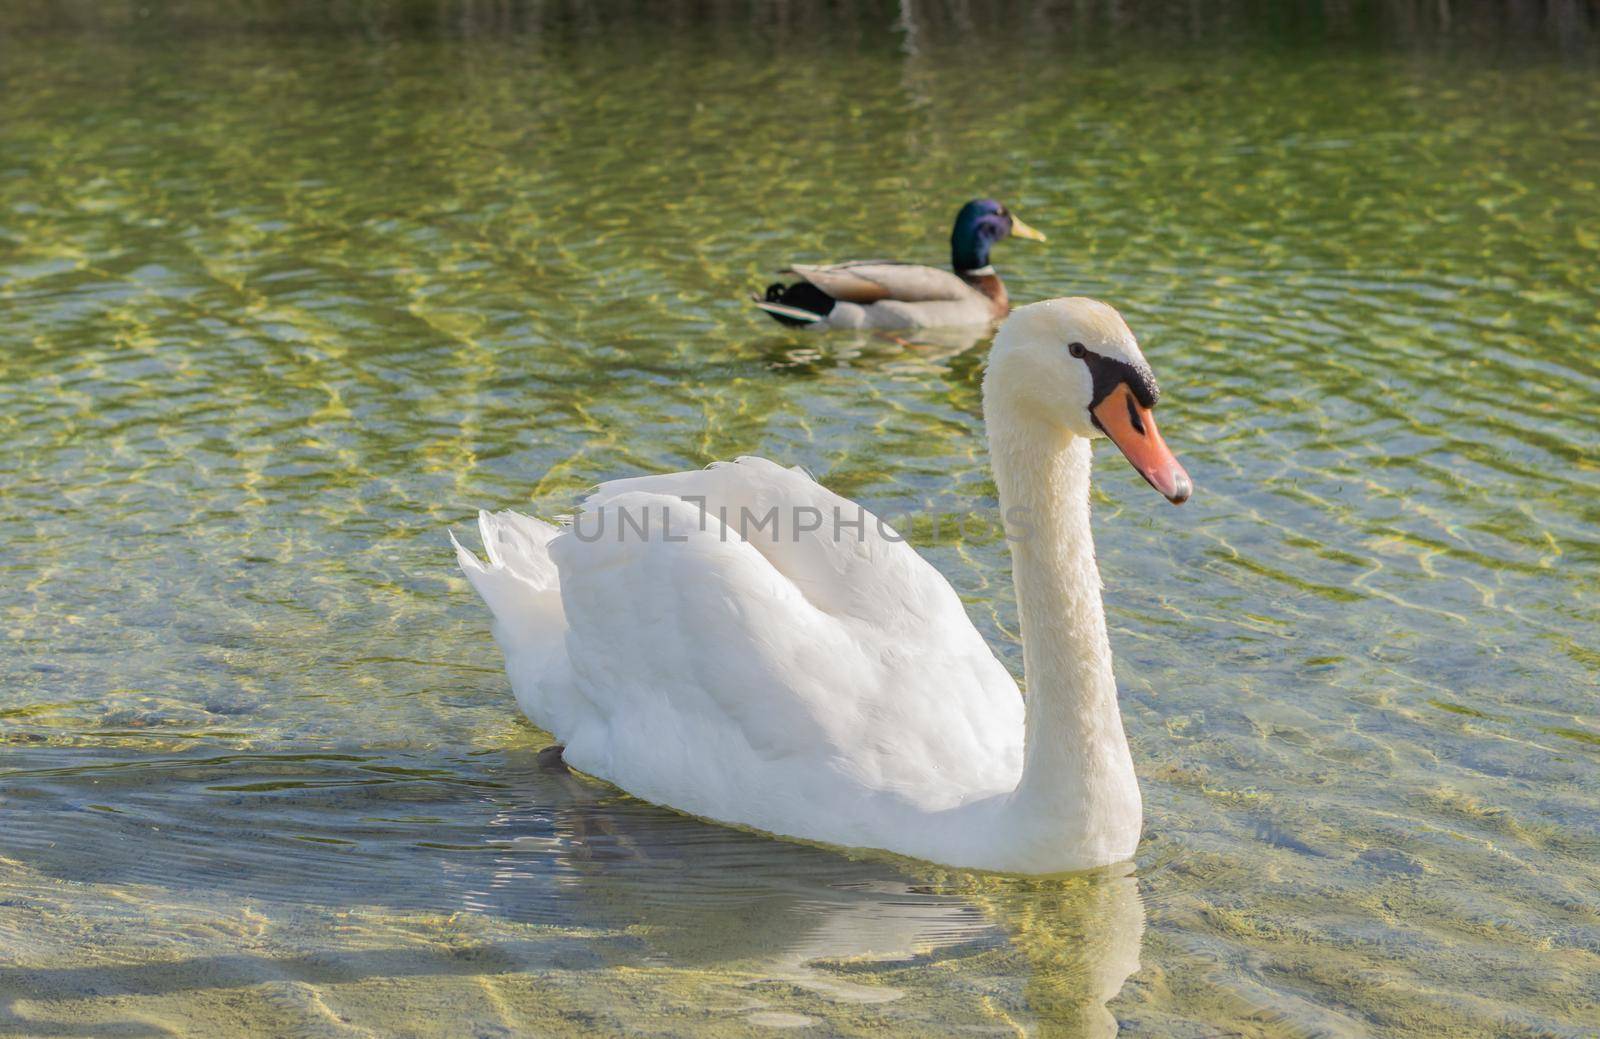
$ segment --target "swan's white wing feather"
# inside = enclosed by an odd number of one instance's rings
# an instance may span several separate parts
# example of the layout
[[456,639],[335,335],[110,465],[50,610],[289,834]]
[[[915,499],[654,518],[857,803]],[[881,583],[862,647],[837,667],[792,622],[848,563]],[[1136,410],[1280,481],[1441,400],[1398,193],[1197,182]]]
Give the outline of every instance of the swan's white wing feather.
[[618,480],[600,485],[584,503],[586,509],[597,509],[630,492],[665,494],[688,501],[729,528],[729,534],[747,542],[799,590],[811,604],[826,613],[867,622],[898,638],[933,625],[971,630],[970,622],[949,582],[886,523],[861,506],[821,486],[800,468],[785,468],[763,458],[747,456],[730,463],[715,463],[707,469]]
[[[807,796],[840,801],[840,790],[908,799],[932,808],[1011,788],[1020,772],[1022,704],[1014,682],[974,629],[949,584],[908,545],[884,536],[866,512],[863,537],[835,539],[830,531],[792,535],[787,509],[857,509],[799,472],[750,457],[706,470],[610,482],[595,491],[570,529],[549,546],[560,575],[573,677],[597,705],[604,724],[569,737],[568,759],[645,797],[718,818],[734,818],[795,834]],[[772,504],[780,508],[779,524],[741,537],[735,521],[742,507],[766,513]],[[623,535],[620,517],[625,511],[634,518]]]
[[[738,738],[757,756],[771,761],[828,745],[827,718],[816,684],[795,677],[817,674],[818,657],[836,648],[838,632],[825,625],[799,593],[747,545],[710,528],[699,531],[701,512],[679,499],[640,491],[615,495],[605,507],[604,524],[588,528],[594,540],[581,540],[582,524],[553,546],[553,556],[563,573],[563,596],[570,624],[566,645],[579,682],[596,690],[614,731],[645,721],[703,726],[704,733],[679,732],[679,746],[704,754],[701,735]],[[619,525],[622,510],[650,526],[643,536]],[[780,685],[784,695],[763,696],[761,690]]]

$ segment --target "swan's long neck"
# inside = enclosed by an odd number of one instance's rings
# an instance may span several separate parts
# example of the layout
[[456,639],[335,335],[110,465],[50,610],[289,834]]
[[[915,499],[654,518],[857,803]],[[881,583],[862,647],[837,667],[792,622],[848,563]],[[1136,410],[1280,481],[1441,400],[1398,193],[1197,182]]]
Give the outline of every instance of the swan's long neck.
[[1024,768],[1009,810],[1038,826],[1037,839],[1079,842],[1083,852],[1110,861],[1132,855],[1141,824],[1139,793],[1119,711],[1089,517],[1090,441],[1058,429],[1025,422],[998,410],[989,419],[989,440],[1001,508],[1013,538],[1011,547],[1020,618],[1027,689]]

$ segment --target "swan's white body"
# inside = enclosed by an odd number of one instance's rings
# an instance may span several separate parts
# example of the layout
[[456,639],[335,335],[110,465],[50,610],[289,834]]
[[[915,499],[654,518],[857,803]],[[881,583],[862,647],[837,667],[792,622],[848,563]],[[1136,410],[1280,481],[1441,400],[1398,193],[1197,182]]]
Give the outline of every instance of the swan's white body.
[[[1027,700],[977,632],[947,580],[876,518],[797,471],[754,457],[697,471],[620,480],[601,485],[566,529],[508,512],[480,516],[489,564],[457,545],[459,564],[490,607],[513,689],[525,714],[564,743],[567,762],[647,800],[720,821],[830,844],[882,849],[951,865],[1034,873],[1088,868],[1126,859],[1135,851],[1141,824],[1140,796],[1117,705],[1089,521],[1090,441],[1057,421],[1039,419],[1028,398],[1044,391],[1033,339],[1052,333],[1063,317],[1050,303],[1019,309],[997,338],[984,393],[1001,508],[1031,529],[1012,544],[1030,695]],[[1116,312],[1096,303],[1087,331],[1076,313],[1072,336],[1097,335],[1138,352]],[[1062,392],[1089,393],[1072,372]]]

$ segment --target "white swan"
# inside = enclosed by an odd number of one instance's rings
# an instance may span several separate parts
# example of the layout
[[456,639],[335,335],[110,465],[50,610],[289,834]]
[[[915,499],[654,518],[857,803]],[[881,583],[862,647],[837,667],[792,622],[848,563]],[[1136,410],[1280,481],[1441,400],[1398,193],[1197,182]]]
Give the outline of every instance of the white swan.
[[1176,504],[1189,497],[1190,479],[1164,444],[1151,414],[1157,386],[1130,330],[1113,307],[1075,297],[1038,303],[1014,311],[995,337],[983,389],[989,442],[1002,512],[1008,519],[1029,693],[1026,699],[973,626],[949,583],[886,525],[801,472],[753,457],[703,470],[612,481],[600,486],[564,530],[511,512],[479,515],[488,564],[456,544],[459,564],[491,609],[513,689],[525,714],[564,743],[568,763],[650,801],[718,821],[830,844],[880,849],[956,866],[1029,873],[1085,869],[1131,858],[1141,830],[1141,799],[1119,713],[1089,522],[1090,440],[1106,433],[1153,486]]

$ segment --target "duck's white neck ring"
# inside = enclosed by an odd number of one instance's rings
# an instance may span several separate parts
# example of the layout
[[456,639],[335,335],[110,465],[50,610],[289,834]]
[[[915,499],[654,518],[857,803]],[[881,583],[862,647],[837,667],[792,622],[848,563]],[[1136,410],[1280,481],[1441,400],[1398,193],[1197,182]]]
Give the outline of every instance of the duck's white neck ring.
[[991,265],[986,265],[979,268],[967,270],[961,270],[957,273],[963,277],[971,278],[989,276],[995,275],[995,268]]

